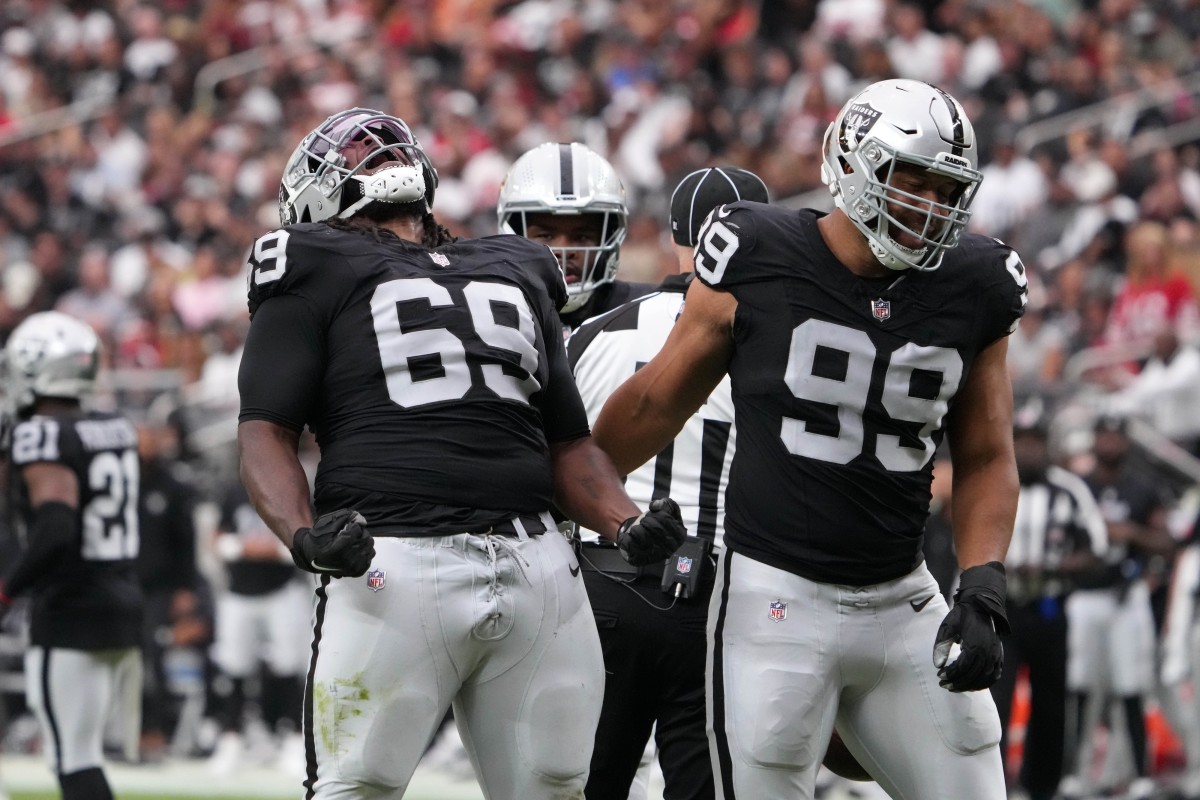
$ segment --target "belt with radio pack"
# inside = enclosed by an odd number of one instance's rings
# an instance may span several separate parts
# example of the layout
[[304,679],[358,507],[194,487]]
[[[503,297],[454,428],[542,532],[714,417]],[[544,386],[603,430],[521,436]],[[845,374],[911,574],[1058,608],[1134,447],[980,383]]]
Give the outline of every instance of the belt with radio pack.
[[673,598],[690,599],[700,594],[700,588],[705,580],[711,578],[715,566],[714,539],[710,536],[689,535],[676,551],[666,560],[639,567],[628,563],[615,545],[605,540],[594,542],[582,542],[576,525],[572,541],[581,568],[588,571],[599,572],[615,580],[626,582],[651,576],[659,578],[662,591]]

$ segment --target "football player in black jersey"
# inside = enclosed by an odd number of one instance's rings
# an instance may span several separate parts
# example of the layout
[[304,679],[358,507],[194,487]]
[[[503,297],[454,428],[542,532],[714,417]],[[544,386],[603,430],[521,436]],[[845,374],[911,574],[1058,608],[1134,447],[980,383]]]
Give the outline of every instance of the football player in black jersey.
[[140,734],[142,593],[135,566],[139,550],[138,504],[139,464],[136,429],[130,420],[119,414],[84,409],[81,402],[92,393],[100,361],[98,338],[88,325],[56,311],[32,314],[13,331],[5,347],[5,386],[14,420],[8,458],[16,485],[17,510],[26,527],[25,549],[5,570],[0,604],[7,609],[12,599],[25,594],[31,599],[30,646],[25,656],[26,696],[42,727],[44,753],[60,784],[63,800],[104,800],[113,796],[103,770],[103,749],[107,721],[120,720],[123,756],[136,759]]
[[588,320],[657,289],[655,285],[617,280],[620,247],[627,233],[628,212],[624,185],[609,162],[581,142],[561,144],[545,143],[530,149],[515,161],[501,186],[497,208],[500,232],[520,234],[552,248],[566,276],[568,297],[560,312],[565,336]]
[[[298,567],[318,575],[311,662],[304,706],[308,798],[399,796],[450,705],[486,795],[513,800],[578,796],[585,784],[604,683],[600,646],[575,556],[548,512],[552,505],[616,541],[632,564],[665,558],[684,538],[678,505],[657,500],[645,514],[627,497],[609,458],[591,441],[586,415],[567,366],[557,309],[568,298],[562,271],[548,248],[517,235],[455,241],[431,214],[436,172],[404,121],[378,111],[353,109],[333,115],[303,139],[285,167],[281,189],[282,228],[260,237],[251,248],[249,298],[252,321],[239,376],[242,405],[238,435],[242,477],[258,515],[288,545]],[[296,448],[305,425],[314,431],[321,452],[313,500]]]
[[[1012,442],[1012,394],[1006,367],[1007,338],[1024,310],[1027,281],[1018,255],[997,240],[962,233],[980,177],[974,131],[960,104],[937,87],[906,79],[871,84],[843,107],[825,135],[823,174],[837,205],[829,214],[740,201],[714,210],[698,235],[693,281],[681,316],[662,351],[612,395],[596,423],[595,438],[625,473],[663,449],[727,373],[732,379],[738,441],[726,497],[725,544],[709,614],[709,710],[718,795],[727,798],[812,797],[818,767],[835,723],[853,756],[893,797],[1004,799],[997,709],[987,689],[1000,675],[1006,582],[1002,564],[1016,511],[1017,481]],[[947,432],[953,467],[954,526],[961,577],[952,610],[922,560],[921,534],[928,513],[934,454]]]

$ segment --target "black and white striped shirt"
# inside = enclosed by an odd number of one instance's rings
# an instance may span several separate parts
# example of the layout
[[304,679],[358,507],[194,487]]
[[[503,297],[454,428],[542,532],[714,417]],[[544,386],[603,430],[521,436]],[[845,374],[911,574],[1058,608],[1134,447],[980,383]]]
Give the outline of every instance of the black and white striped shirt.
[[1028,592],[1021,592],[1019,574],[1034,569],[1044,573],[1055,573],[1068,554],[1087,550],[1102,558],[1108,548],[1107,528],[1102,514],[1090,490],[1082,478],[1060,467],[1050,465],[1042,482],[1021,485],[1013,536],[1005,560],[1006,569],[1010,575],[1010,599],[1025,599],[1021,595],[1045,595],[1065,593],[1069,586],[1052,578]]
[[[712,538],[719,547],[723,539],[724,500],[735,443],[733,407],[729,379],[727,375],[667,448],[627,477],[626,489],[631,498],[643,508],[653,499],[669,496],[679,503],[688,532]],[[664,283],[663,290],[637,299],[621,307],[584,323],[568,341],[568,357],[590,420],[593,424],[608,396],[661,349],[682,310],[687,283],[686,277],[673,277]],[[584,532],[584,539],[594,539],[595,535]]]

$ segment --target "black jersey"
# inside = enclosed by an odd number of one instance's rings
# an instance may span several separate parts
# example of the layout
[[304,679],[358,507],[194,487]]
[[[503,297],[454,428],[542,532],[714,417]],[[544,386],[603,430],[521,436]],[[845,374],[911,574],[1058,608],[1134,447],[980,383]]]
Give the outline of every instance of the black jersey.
[[252,322],[239,379],[242,396],[241,420],[264,419],[297,429],[307,424],[315,433],[322,453],[314,488],[317,513],[352,507],[365,515],[374,534],[421,535],[483,529],[519,514],[537,514],[550,507],[554,490],[548,444],[588,435],[587,419],[566,362],[557,308],[565,299],[566,287],[560,267],[547,246],[510,234],[461,241],[432,250],[395,238],[304,223],[268,233],[254,243],[248,296]]
[[[234,594],[249,596],[259,596],[268,594],[284,589],[297,574],[292,561],[273,561],[261,559],[235,558],[226,563],[228,578],[228,590]],[[224,487],[220,501],[220,518],[218,526],[222,536],[243,536],[257,534],[274,538],[269,529],[250,503],[249,496],[240,480],[233,480]]]
[[[1094,497],[1106,523],[1131,523],[1141,526],[1148,525],[1156,513],[1168,507],[1171,502],[1156,485],[1126,468],[1113,483],[1101,483],[1094,473],[1084,477],[1084,481]],[[1100,578],[1088,586],[1119,586],[1142,574],[1150,555],[1131,543],[1113,543],[1107,553],[1107,568]]]
[[[140,545],[138,520],[139,464],[136,429],[128,419],[111,413],[81,412],[51,416],[36,415],[18,424],[13,431],[10,456],[15,471],[36,463],[58,463],[74,472],[79,485],[80,538],[62,552],[42,575],[30,576],[32,605],[30,638],[33,645],[91,650],[130,647],[141,643],[142,592],[135,567]],[[20,481],[19,509],[28,524],[33,519],[25,485]]]
[[166,458],[154,458],[141,461],[139,517],[140,541],[137,568],[140,584],[147,595],[169,595],[179,590],[196,588],[201,578],[197,572],[195,514],[198,493],[194,477],[185,463]]
[[699,236],[696,276],[711,287],[732,293],[738,302],[733,331],[735,346],[730,368],[738,438],[726,502],[726,544],[734,550],[816,581],[863,585],[901,577],[920,564],[923,527],[928,514],[934,454],[944,435],[944,419],[979,352],[1014,329],[1025,305],[1026,277],[1016,252],[994,239],[969,234],[935,272],[904,271],[880,280],[860,279],[835,259],[818,230],[819,213],[741,201],[716,210]]

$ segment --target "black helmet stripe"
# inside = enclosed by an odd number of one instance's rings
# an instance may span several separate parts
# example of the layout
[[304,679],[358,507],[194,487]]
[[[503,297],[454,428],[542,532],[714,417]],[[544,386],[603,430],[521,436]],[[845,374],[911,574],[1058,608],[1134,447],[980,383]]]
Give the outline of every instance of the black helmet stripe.
[[573,165],[572,144],[559,144],[559,150],[560,172],[560,186],[559,195],[562,196],[574,195]]
[[941,96],[947,105],[950,113],[953,125],[953,140],[952,155],[962,155],[966,146],[963,120],[958,111],[957,103],[943,90],[936,86],[932,86]]

